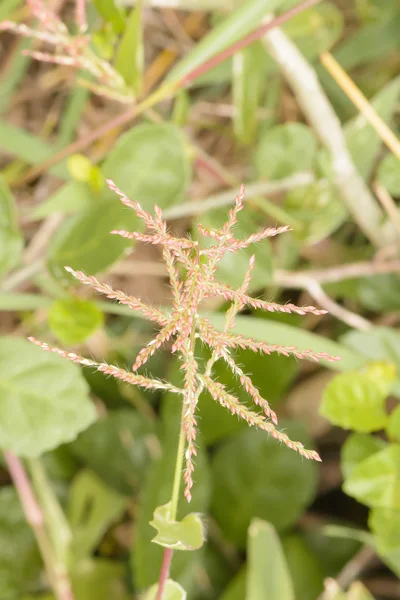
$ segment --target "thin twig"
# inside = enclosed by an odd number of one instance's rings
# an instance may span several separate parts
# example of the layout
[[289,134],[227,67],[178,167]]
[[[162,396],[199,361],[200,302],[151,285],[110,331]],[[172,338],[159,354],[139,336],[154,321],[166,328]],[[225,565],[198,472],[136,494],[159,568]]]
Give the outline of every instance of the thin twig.
[[[204,200],[184,203],[180,205],[172,207],[164,212],[164,217],[168,220],[176,219],[188,216],[199,215],[207,211],[233,205],[234,201],[234,195],[231,189],[230,190],[211,196]],[[246,184],[246,193],[245,200],[249,200],[258,196],[263,196],[287,191],[295,188],[310,185],[314,180],[313,173],[301,172],[277,181],[266,182],[262,182],[251,184]]]
[[372,324],[361,316],[343,307],[330,298],[316,280],[305,274],[301,275],[297,274],[295,280],[281,271],[274,274],[274,282],[276,285],[288,288],[302,289],[308,292],[313,299],[323,308],[343,322],[353,328],[365,331],[372,328]]
[[297,280],[302,280],[304,276],[311,278],[321,284],[325,284],[338,282],[349,279],[366,277],[383,274],[400,272],[400,260],[381,262],[375,261],[369,262],[365,261],[345,264],[327,268],[322,270],[311,270],[298,272],[279,270],[275,271],[275,274],[279,279],[284,280],[295,287]]
[[328,600],[333,597],[329,592],[330,588],[335,589],[339,588],[346,589],[354,580],[358,578],[360,574],[376,557],[376,550],[365,544],[345,565],[335,580],[330,579],[325,582],[326,586],[326,592],[328,593],[323,592],[318,596],[317,600]]
[[392,226],[384,233],[381,225],[384,215],[379,205],[355,167],[353,160],[347,146],[339,120],[319,82],[314,69],[282,31],[276,29],[265,36],[264,41],[266,47],[279,66],[294,92],[300,106],[319,137],[330,153],[332,161],[333,172],[335,183],[342,196],[345,203],[358,225],[375,246],[381,247],[393,242],[396,232]]
[[373,106],[369,103],[367,99],[331,54],[327,52],[320,55],[321,62],[339,86],[366,119],[372,126],[392,153],[400,160],[400,142],[394,133],[377,113]]

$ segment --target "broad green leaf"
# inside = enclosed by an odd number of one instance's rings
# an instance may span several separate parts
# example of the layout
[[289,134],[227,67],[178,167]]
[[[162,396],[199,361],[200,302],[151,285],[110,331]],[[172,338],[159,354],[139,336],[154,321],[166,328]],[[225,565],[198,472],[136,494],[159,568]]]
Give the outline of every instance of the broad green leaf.
[[233,58],[233,66],[232,89],[234,113],[233,124],[234,132],[238,140],[245,144],[249,144],[254,141],[257,131],[258,120],[256,114],[260,104],[266,80],[263,71],[262,64],[265,59],[265,51],[260,43],[255,43],[241,51],[236,53]]
[[12,487],[2,487],[0,491],[0,564],[1,596],[2,600],[15,600],[22,593],[29,590],[39,579],[41,562],[35,540],[32,531],[26,522],[17,493]]
[[[161,438],[162,452],[159,459],[154,461],[152,465],[147,470],[142,489],[135,532],[135,536],[132,552],[132,563],[135,583],[138,589],[142,590],[147,588],[158,580],[163,554],[163,548],[157,544],[150,543],[154,536],[154,529],[148,524],[152,519],[154,511],[158,506],[165,504],[171,499],[172,485],[179,434],[181,405],[175,394],[164,394],[162,401],[162,433]],[[190,510],[195,513],[207,514],[208,510],[210,491],[210,475],[206,455],[203,449],[201,436],[196,440],[198,453],[195,463],[193,497],[190,506]],[[202,549],[195,552],[175,552],[171,570],[171,577],[183,586],[190,598],[198,588],[196,573],[202,562]],[[188,509],[188,505],[183,493],[184,484],[182,480],[180,497],[178,505],[178,521],[183,518]]]
[[352,429],[359,432],[370,432],[385,428],[388,418],[385,408],[385,402],[394,382],[396,373],[393,365],[385,363],[371,363],[358,372],[349,372],[338,375],[328,383],[324,391],[320,413],[334,424],[346,429]]
[[248,560],[246,594],[246,600],[260,600],[263,598],[268,598],[268,600],[295,600],[294,590],[285,556],[278,536],[275,529],[270,523],[258,519],[254,519],[249,527],[248,536],[248,546],[247,548]]
[[260,176],[267,179],[275,180],[283,178],[293,174],[299,171],[306,171],[312,169],[316,156],[316,151],[317,147],[316,140],[310,128],[303,124],[299,123],[286,123],[281,125],[277,125],[266,131],[260,139],[258,145],[255,156],[255,162],[257,170]]
[[200,516],[193,513],[186,515],[181,521],[177,521],[171,518],[171,501],[166,504],[158,507],[154,512],[153,519],[150,523],[158,532],[152,541],[164,547],[176,550],[197,550],[204,544],[204,528]]
[[380,163],[377,172],[377,178],[380,183],[384,185],[390,194],[396,197],[400,196],[400,159],[392,154],[388,154]]
[[72,453],[108,485],[120,493],[129,496],[137,494],[143,484],[143,479],[148,468],[152,453],[152,449],[157,445],[153,424],[133,410],[127,409],[110,411],[105,418],[99,420],[81,434],[70,446]]
[[66,183],[33,209],[30,215],[31,220],[37,220],[42,219],[54,213],[73,214],[77,212],[86,210],[92,207],[97,207],[101,197],[92,190],[87,184],[76,181]]
[[[351,331],[342,336],[341,341],[345,346],[352,349],[372,361],[386,361],[396,366],[396,373],[400,374],[400,336],[398,332],[392,329],[381,327],[375,327],[369,331]],[[400,396],[400,382],[398,377],[392,391],[396,396]]]
[[0,176],[0,279],[10,270],[17,265],[20,260],[23,248],[24,242],[18,227],[15,201],[3,179]]
[[15,10],[22,4],[23,0],[2,0],[2,2],[0,8],[0,22],[4,19],[9,18],[11,13]]
[[[35,165],[40,163],[51,157],[54,153],[53,147],[41,139],[24,130],[4,121],[0,121],[0,148],[8,154],[25,162],[30,165]],[[68,179],[68,171],[64,162],[50,169],[50,172],[63,179]]]
[[[278,443],[264,432],[248,428],[240,432],[218,448],[213,458],[213,479],[219,483],[214,489],[212,503],[212,512],[227,539],[241,547],[245,547],[247,529],[253,517],[268,518],[279,531],[286,529],[295,523],[297,519],[314,497],[316,487],[317,465],[311,461],[303,460],[293,451]],[[280,425],[292,439],[301,440],[306,446],[310,447],[310,440],[305,437],[303,429],[297,424],[288,422]]]
[[[348,146],[356,166],[359,172],[365,179],[369,179],[372,173],[377,156],[382,145],[382,141],[380,137],[373,127],[369,123],[363,115],[360,114],[345,125],[344,130]],[[394,113],[397,104],[400,91],[400,76],[391,81],[377,94],[369,101],[378,114],[386,123],[390,122]]]
[[254,29],[258,26],[263,17],[272,12],[280,6],[282,0],[246,0],[232,13],[210,31],[171,71],[168,76],[168,81],[177,81],[186,75],[212,57],[228,47]]
[[400,578],[400,513],[399,509],[383,508],[376,507],[371,510],[368,522],[369,527],[374,535],[374,539],[378,553],[383,562]]
[[113,0],[94,0],[93,2],[97,10],[103,19],[108,22],[111,23],[115,32],[118,33],[122,32],[125,26],[125,14],[122,8],[119,7],[117,3]]
[[137,222],[135,214],[127,209],[117,200],[104,201],[96,206],[70,218],[63,224],[54,238],[50,243],[48,251],[48,267],[52,275],[69,283],[74,279],[64,270],[65,265],[92,274],[105,270],[120,257],[127,248],[132,245],[130,241],[109,233],[114,229],[125,229],[132,230]]
[[369,515],[368,524],[372,532],[375,536],[378,550],[380,553],[385,554],[395,551],[399,552],[399,559],[400,557],[400,511],[396,509],[375,507],[371,510]]
[[373,507],[396,509],[400,509],[400,444],[391,444],[391,445],[367,458],[357,465],[343,484],[343,490],[349,495],[368,506]]
[[[187,596],[185,591],[180,584],[170,579],[168,579],[165,586],[163,594],[163,600],[186,600]],[[156,600],[157,596],[158,587],[158,583],[152,586],[145,595],[143,600]]]
[[137,94],[141,92],[143,76],[144,60],[144,55],[142,25],[142,1],[136,3],[127,20],[125,30],[116,52],[115,65],[116,70],[121,74],[126,84]]
[[282,543],[293,586],[295,599],[300,598],[303,600],[315,600],[323,588],[324,572],[318,553],[312,550],[310,546],[302,536],[298,534],[291,534],[283,538]]
[[367,589],[361,582],[353,582],[350,587],[347,593],[347,600],[374,600],[374,598]]
[[383,449],[387,446],[386,442],[380,438],[363,433],[351,433],[342,447],[341,452],[341,469],[345,478],[347,478],[351,475],[353,471],[362,461]]
[[96,418],[96,411],[88,396],[88,387],[77,366],[51,353],[46,352],[25,340],[12,337],[3,337],[0,343],[0,446],[21,456],[34,457],[75,438],[79,432],[87,428]]
[[363,278],[360,282],[358,288],[358,293],[359,299],[363,306],[370,310],[378,312],[381,311],[395,311],[400,309],[400,278],[396,273],[384,274]]
[[50,309],[48,317],[48,321],[50,329],[55,336],[65,345],[82,343],[104,324],[104,315],[94,303],[75,297],[69,298],[61,299],[54,302]]
[[[127,196],[140,202],[145,209],[152,211],[155,203],[163,209],[181,201],[191,178],[191,168],[182,133],[178,127],[172,124],[149,124],[145,123],[134,127],[119,138],[117,143],[104,162],[102,168],[105,177],[113,180]],[[110,195],[115,198],[115,193]]]
[[323,240],[340,227],[346,219],[348,212],[342,200],[335,187],[328,180],[320,180],[315,183],[305,188],[294,189],[287,194],[284,205],[285,210],[301,224],[301,228],[295,230],[297,236],[308,244],[315,244]]
[[129,600],[131,596],[126,589],[125,582],[127,575],[125,563],[99,558],[94,559],[87,559],[79,562],[74,568],[72,575],[72,584],[75,600]]
[[100,541],[110,525],[118,520],[122,515],[126,507],[126,499],[110,488],[106,487],[104,483],[88,470],[82,470],[74,479],[69,491],[67,511],[67,516],[73,533],[72,548],[73,562],[77,562],[89,556]]

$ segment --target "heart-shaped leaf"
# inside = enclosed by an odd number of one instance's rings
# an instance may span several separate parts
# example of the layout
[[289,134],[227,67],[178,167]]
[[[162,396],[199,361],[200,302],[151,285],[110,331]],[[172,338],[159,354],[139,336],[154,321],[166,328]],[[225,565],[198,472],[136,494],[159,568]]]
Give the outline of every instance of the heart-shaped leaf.
[[158,507],[154,512],[154,517],[150,524],[159,532],[152,541],[164,547],[179,550],[195,550],[200,548],[203,544],[205,538],[204,529],[200,516],[198,514],[192,513],[186,516],[181,521],[171,520],[171,502]]
[[[168,579],[165,586],[163,596],[163,600],[186,600],[187,596],[186,592],[180,584],[170,579]],[[143,600],[156,600],[157,596],[158,588],[158,584],[154,584],[148,591],[145,596]]]

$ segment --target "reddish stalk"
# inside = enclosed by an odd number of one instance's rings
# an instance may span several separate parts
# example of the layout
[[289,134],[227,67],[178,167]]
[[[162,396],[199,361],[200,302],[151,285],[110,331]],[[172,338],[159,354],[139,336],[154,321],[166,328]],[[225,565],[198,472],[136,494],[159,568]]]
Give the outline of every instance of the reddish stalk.
[[157,593],[156,600],[162,600],[165,589],[166,583],[168,579],[173,554],[173,550],[169,548],[165,548],[164,551],[162,565],[161,567],[159,580]]
[[54,552],[46,531],[44,517],[42,510],[36,499],[28,476],[21,461],[17,456],[10,452],[4,452],[4,456],[7,464],[8,470],[18,494],[25,517],[35,536],[41,553],[48,577],[55,594],[57,600],[74,600],[73,594],[69,580],[65,573],[60,571],[54,563]]
[[269,31],[274,28],[281,26],[292,18],[304,11],[319,3],[322,0],[305,0],[297,5],[255,30],[251,32],[244,37],[233,44],[225,50],[221,52],[194,69],[188,74],[183,77],[179,82],[179,87],[186,86],[196,79],[236,53],[264,36]]
[[[97,129],[87,135],[83,136],[54,155],[39,165],[32,168],[22,177],[13,184],[16,187],[29,183],[35,179],[44,172],[57,164],[72,154],[84,151],[91,144],[114,129],[128,123],[142,112],[140,109],[141,105],[135,105],[113,119],[106,122]],[[303,2],[290,9],[249,34],[226,49],[196,68],[176,83],[176,90],[186,86],[206,72],[233,55],[236,52],[248,46],[255,41],[263,37],[265,33],[285,23],[305,10],[310,8],[322,0],[305,0]],[[160,94],[160,100],[164,98]],[[159,90],[163,89],[162,85]]]

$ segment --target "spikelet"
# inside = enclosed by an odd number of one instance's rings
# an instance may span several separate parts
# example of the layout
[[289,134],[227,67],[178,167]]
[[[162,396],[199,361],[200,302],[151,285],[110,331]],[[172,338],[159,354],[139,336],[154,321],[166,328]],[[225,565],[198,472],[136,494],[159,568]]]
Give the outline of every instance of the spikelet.
[[[160,309],[151,307],[140,299],[126,294],[82,272],[66,267],[67,271],[83,284],[137,311],[160,327],[160,331],[139,353],[130,372],[106,363],[98,363],[74,353],[57,349],[31,338],[33,343],[81,365],[91,367],[123,381],[149,389],[171,391],[180,395],[183,403],[182,420],[182,430],[186,440],[184,473],[185,497],[189,503],[192,496],[197,420],[196,411],[200,394],[206,389],[215,401],[249,424],[262,430],[308,459],[321,460],[315,451],[305,449],[301,443],[290,440],[287,435],[277,429],[277,417],[250,378],[236,362],[231,351],[240,348],[269,355],[273,352],[286,356],[293,356],[299,359],[336,361],[340,358],[322,352],[314,352],[309,349],[301,350],[293,346],[282,346],[243,336],[232,331],[237,313],[245,307],[256,308],[274,312],[323,315],[326,311],[309,306],[298,307],[293,304],[280,305],[251,297],[248,292],[255,261],[252,255],[242,285],[236,290],[215,280],[215,274],[222,257],[228,253],[236,252],[266,238],[288,231],[288,227],[266,228],[241,240],[234,238],[232,231],[238,220],[238,215],[243,207],[244,191],[243,185],[222,229],[215,230],[198,227],[199,234],[214,239],[216,244],[206,249],[201,249],[201,242],[175,237],[168,230],[160,209],[155,207],[154,216],[144,210],[136,200],[129,199],[112,181],[107,180],[108,187],[117,194],[125,206],[133,210],[147,228],[147,233],[128,232],[124,230],[117,230],[112,233],[141,242],[156,244],[162,247],[173,296],[173,308],[169,315]],[[137,372],[161,346],[172,341],[171,351],[179,355],[183,380],[182,389],[160,380],[142,376]],[[262,410],[261,415],[244,405],[219,382],[213,379],[213,366],[219,360],[223,360],[256,406]],[[217,331],[208,320],[200,315],[201,302],[210,295],[233,302],[227,312],[223,331]],[[202,372],[194,354],[197,339],[211,348],[211,356]],[[84,25],[83,13],[80,17],[82,29]]]

